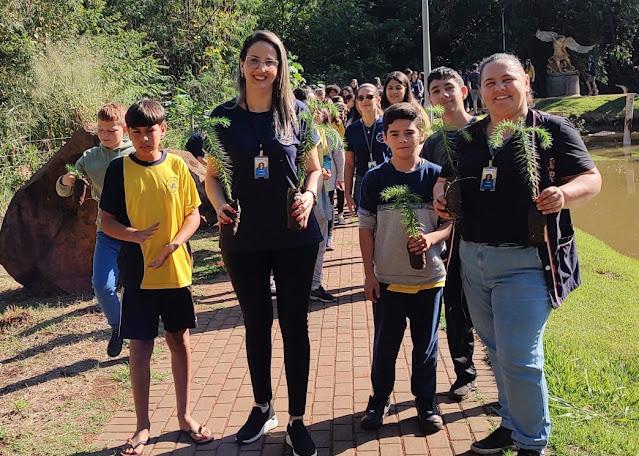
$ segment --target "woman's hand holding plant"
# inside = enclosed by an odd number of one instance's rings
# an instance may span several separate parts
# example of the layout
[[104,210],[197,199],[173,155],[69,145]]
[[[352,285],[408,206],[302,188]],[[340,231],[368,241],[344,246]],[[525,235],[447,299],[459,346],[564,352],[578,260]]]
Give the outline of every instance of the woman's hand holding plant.
[[305,191],[301,196],[296,199],[292,206],[293,211],[291,216],[298,221],[302,227],[302,229],[306,228],[310,214],[312,210],[314,203],[314,198],[313,194],[309,191]]
[[437,214],[441,219],[448,220],[452,220],[452,217],[448,211],[446,207],[447,204],[444,193],[440,193],[434,201],[433,205],[435,210]]
[[225,203],[226,204],[222,205],[216,213],[218,222],[220,225],[224,225],[233,223],[233,219],[231,219],[226,213],[230,213],[234,214],[238,212],[229,204]]
[[553,186],[544,189],[536,200],[536,206],[538,210],[542,212],[542,214],[546,215],[560,212],[565,207],[565,196],[563,192],[559,187]]

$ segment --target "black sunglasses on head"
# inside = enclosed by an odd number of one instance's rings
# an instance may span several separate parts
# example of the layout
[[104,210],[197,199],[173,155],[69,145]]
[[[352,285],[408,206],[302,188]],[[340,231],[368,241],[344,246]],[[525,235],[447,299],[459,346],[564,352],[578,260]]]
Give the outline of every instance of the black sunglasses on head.
[[369,94],[365,96],[363,95],[359,95],[355,98],[359,101],[363,101],[364,99],[371,100],[375,98],[375,95],[371,94]]

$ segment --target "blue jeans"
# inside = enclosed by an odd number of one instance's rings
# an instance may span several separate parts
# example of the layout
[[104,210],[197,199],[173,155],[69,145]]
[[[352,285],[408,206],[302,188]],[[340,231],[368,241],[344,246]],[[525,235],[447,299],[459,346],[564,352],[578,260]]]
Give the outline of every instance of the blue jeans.
[[116,291],[119,277],[119,269],[117,261],[121,245],[121,241],[113,238],[98,230],[96,237],[96,241],[93,262],[93,271],[92,284],[96,298],[100,307],[105,315],[110,326],[114,329],[119,329],[121,316],[121,303]]
[[547,386],[544,374],[544,359],[543,336],[551,305],[540,259],[536,247],[514,246],[492,246],[463,241],[459,244],[463,286],[472,320],[479,336],[487,347],[496,380],[501,408],[502,426],[512,430],[512,437],[518,447],[524,449],[541,450],[547,445],[550,429]]
[[429,410],[435,410],[436,378],[438,343],[438,331],[442,288],[427,289],[414,294],[387,291],[387,284],[380,284],[380,299],[373,304],[374,326],[374,338],[371,376],[374,398],[381,403],[385,403],[392,392],[395,380],[395,369],[396,361],[406,327],[407,318],[410,322],[410,328],[413,347],[412,360],[411,391],[415,397],[430,404]]

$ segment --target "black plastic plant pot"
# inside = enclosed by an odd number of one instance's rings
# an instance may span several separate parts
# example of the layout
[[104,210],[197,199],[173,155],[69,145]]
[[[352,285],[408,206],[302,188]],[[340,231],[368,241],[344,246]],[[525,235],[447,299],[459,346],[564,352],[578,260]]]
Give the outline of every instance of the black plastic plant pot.
[[222,230],[224,230],[227,235],[235,235],[238,229],[240,220],[240,210],[238,200],[234,200],[228,203],[236,211],[235,213],[225,212],[227,216],[233,220],[233,223],[227,224],[222,225]]
[[408,253],[409,259],[410,264],[413,269],[420,270],[424,268],[425,266],[425,253],[423,252],[419,254],[415,254],[409,251],[407,246]]
[[287,191],[287,229],[294,231],[298,231],[302,229],[302,225],[292,216],[293,211],[292,207],[296,200],[301,198],[302,194],[296,189],[290,188]]
[[528,214],[528,240],[531,245],[540,245],[545,243],[545,229],[547,221],[547,217],[538,210],[534,204],[529,207]]
[[75,203],[80,206],[84,203],[87,197],[87,192],[90,192],[89,188],[90,186],[86,180],[82,178],[78,177],[75,182],[73,186],[73,197]]
[[463,214],[462,204],[461,183],[460,178],[455,180],[446,182],[445,189],[446,208],[449,214],[455,219],[461,219]]

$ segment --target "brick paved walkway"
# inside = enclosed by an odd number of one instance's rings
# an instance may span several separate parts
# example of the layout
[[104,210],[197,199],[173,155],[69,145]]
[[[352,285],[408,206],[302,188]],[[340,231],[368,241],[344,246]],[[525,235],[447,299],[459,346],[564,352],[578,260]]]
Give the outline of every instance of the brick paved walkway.
[[[326,289],[340,297],[335,304],[312,304],[309,317],[311,359],[306,421],[310,424],[319,455],[369,456],[380,455],[420,455],[443,456],[468,454],[471,441],[485,437],[499,419],[487,416],[485,404],[496,400],[496,386],[482,349],[478,349],[475,358],[478,369],[478,393],[461,404],[452,402],[443,394],[438,394],[438,398],[446,426],[444,431],[426,437],[418,430],[413,398],[410,392],[411,345],[408,330],[396,365],[397,379],[391,401],[391,413],[380,432],[362,431],[359,427],[361,412],[365,409],[370,391],[371,344],[373,329],[371,305],[365,302],[362,289],[363,275],[355,226],[349,225],[335,229],[336,251],[327,252],[324,269]],[[199,327],[192,335],[193,369],[193,407],[195,419],[208,424],[217,439],[212,443],[195,447],[184,434],[176,431],[175,400],[171,376],[151,388],[152,441],[143,454],[162,455],[292,455],[284,442],[287,413],[287,393],[283,365],[283,347],[278,324],[274,324],[272,379],[280,426],[258,442],[241,448],[233,442],[233,436],[247,417],[253,402],[244,344],[244,329],[239,308],[229,282],[221,277],[216,283],[198,287],[199,303],[209,303],[217,308],[198,313]],[[111,419],[100,438],[100,445],[105,448],[117,448],[136,428],[133,412],[121,412]],[[444,332],[440,330],[440,348],[437,383],[438,393],[446,392],[455,378]],[[170,373],[169,351],[165,351],[153,365],[153,369]]]

